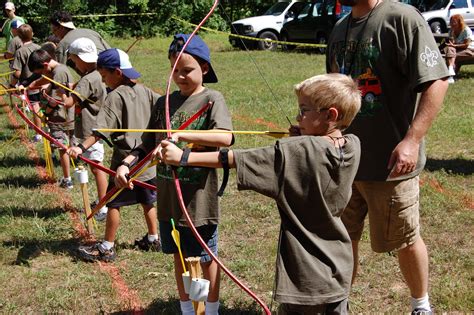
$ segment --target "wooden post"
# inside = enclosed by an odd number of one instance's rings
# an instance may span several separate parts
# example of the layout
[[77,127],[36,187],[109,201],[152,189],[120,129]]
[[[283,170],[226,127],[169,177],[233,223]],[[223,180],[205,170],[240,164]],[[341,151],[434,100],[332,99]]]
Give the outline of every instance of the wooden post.
[[[188,264],[191,278],[202,278],[202,275],[200,263],[200,257],[189,257],[185,259]],[[193,301],[194,310],[196,315],[204,315],[205,313],[205,305],[203,301]]]
[[[88,192],[88,186],[87,182],[85,183],[80,183],[83,200],[86,217],[87,218],[90,214],[91,213],[90,202]],[[87,225],[87,229],[90,235],[94,235],[94,228],[92,220],[87,220],[86,218]],[[78,168],[81,172],[85,170],[83,166],[79,166]]]

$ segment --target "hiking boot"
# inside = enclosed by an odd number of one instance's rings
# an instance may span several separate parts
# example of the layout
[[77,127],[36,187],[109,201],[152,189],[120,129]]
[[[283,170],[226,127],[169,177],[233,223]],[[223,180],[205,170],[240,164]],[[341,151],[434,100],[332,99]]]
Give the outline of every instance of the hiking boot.
[[63,178],[65,177],[61,178],[59,182],[59,186],[62,188],[71,189],[73,188],[73,183],[71,178]]
[[97,242],[90,246],[79,246],[78,253],[81,258],[86,261],[92,262],[97,261],[110,262],[114,261],[116,257],[116,253],[114,247],[108,250],[107,250],[102,246],[101,242]]
[[154,240],[156,241],[151,242],[148,240],[148,236],[147,234],[141,239],[136,239],[134,243],[134,245],[140,249],[140,250],[147,251],[151,250],[152,251],[157,252],[161,251],[161,244],[160,239]]

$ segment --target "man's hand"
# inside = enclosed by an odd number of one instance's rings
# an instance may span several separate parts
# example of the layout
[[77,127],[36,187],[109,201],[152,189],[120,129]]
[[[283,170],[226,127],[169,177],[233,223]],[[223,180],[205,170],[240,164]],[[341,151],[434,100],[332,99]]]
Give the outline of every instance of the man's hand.
[[77,147],[72,146],[74,147],[70,147],[67,149],[67,153],[72,157],[75,159],[81,154],[83,153],[81,148]]
[[388,169],[391,169],[391,173],[389,174],[389,178],[393,178],[407,174],[414,171],[416,167],[418,158],[420,144],[418,142],[408,139],[404,139],[396,146],[391,155],[388,165]]
[[172,165],[179,166],[183,151],[176,146],[176,145],[169,141],[165,140],[163,140],[160,145],[161,147],[161,153],[160,151],[161,159],[167,164]]
[[124,165],[120,165],[116,170],[116,174],[114,179],[115,185],[118,188],[128,188],[133,191],[134,186],[132,181],[130,181],[127,177],[130,171],[128,167]]

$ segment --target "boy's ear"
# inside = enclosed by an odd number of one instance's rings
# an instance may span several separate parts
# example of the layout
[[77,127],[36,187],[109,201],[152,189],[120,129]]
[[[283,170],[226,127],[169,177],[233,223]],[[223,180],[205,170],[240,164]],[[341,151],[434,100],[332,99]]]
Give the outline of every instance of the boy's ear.
[[206,61],[206,63],[203,63],[201,66],[202,71],[203,75],[206,75],[209,71],[209,65]]
[[327,112],[327,120],[334,121],[334,122],[338,120],[339,116],[339,112],[337,108],[333,107],[330,107]]

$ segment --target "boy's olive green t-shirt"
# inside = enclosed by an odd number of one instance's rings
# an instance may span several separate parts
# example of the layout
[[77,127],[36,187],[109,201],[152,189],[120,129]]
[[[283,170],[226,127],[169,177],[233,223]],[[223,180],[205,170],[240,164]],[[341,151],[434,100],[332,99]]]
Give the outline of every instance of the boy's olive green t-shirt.
[[[179,167],[175,170],[180,180],[181,188],[185,204],[195,225],[199,226],[211,224],[218,224],[219,220],[218,183],[217,173],[215,169],[192,167]],[[221,93],[207,88],[200,93],[187,97],[175,92],[170,95],[170,102],[171,128],[176,129],[211,101],[212,105],[186,129],[203,130],[215,129],[232,130],[231,116]],[[159,220],[169,222],[172,217],[179,225],[187,225],[179,205],[171,169],[165,165],[157,165],[157,203]],[[154,109],[148,129],[166,129],[165,104],[165,98],[161,97]],[[153,150],[161,141],[167,137],[166,133],[146,133],[144,137],[144,145],[147,151]],[[192,152],[202,152],[215,151],[219,148],[192,145]],[[177,146],[184,147],[185,143],[179,142]]]
[[28,78],[33,74],[30,70],[28,66],[28,59],[32,52],[40,48],[40,46],[32,42],[23,45],[15,52],[12,66],[12,70],[20,71],[21,72],[19,80],[20,83]]
[[[95,70],[83,76],[78,82],[74,90],[79,94],[80,104],[76,105],[75,134],[76,138],[83,140],[92,135],[92,129],[96,127],[96,119],[98,114],[107,94],[105,85],[102,81],[102,77],[98,71]],[[93,103],[89,102],[90,99]]]
[[13,55],[14,55],[17,50],[22,47],[23,44],[21,39],[17,36],[15,36],[10,42],[8,45],[7,50],[7,52]]
[[[353,19],[348,16],[340,20],[332,32],[328,42],[327,59],[327,71],[347,74],[357,81],[362,95],[362,106],[356,117],[346,132],[355,134],[361,139],[362,157],[356,180],[365,180],[386,181],[391,170],[387,168],[392,151],[405,136],[412,122],[417,109],[419,94],[427,82],[438,80],[448,76],[447,68],[429,27],[419,12],[409,5],[391,1],[382,1],[372,12],[361,18]],[[413,172],[390,180],[400,180],[417,176],[424,167],[426,160],[423,143],[419,151],[417,167]]]
[[[59,104],[47,115],[50,129],[70,130],[74,130],[74,118],[75,120],[74,106],[67,108]],[[68,87],[74,82],[74,78],[66,65],[62,64],[57,64],[55,68],[52,71],[52,79],[56,82]],[[60,100],[62,99],[57,93],[58,89],[61,89],[63,93],[69,93],[62,88],[53,83],[52,82],[51,87],[52,87],[50,96],[55,99]]]
[[281,303],[313,305],[324,304],[340,301],[349,296],[353,265],[351,241],[340,217],[351,196],[353,182],[360,160],[360,142],[356,136],[350,134],[345,136],[346,142],[342,149],[336,148],[333,142],[325,138],[316,136],[305,136],[293,137],[277,141],[275,145],[269,147],[234,151],[237,175],[238,190],[253,190],[275,200],[281,217],[281,240],[277,259],[276,274],[277,287],[275,299]]
[[98,54],[99,53],[104,50],[111,48],[111,46],[104,40],[100,34],[95,31],[88,29],[77,28],[77,29],[70,30],[58,44],[56,50],[56,60],[60,63],[66,64],[67,60],[67,51],[72,42],[79,38],[83,38],[84,37],[92,40],[96,46]]
[[[160,95],[141,84],[133,84],[131,85],[121,85],[110,92],[106,97],[96,119],[97,128],[118,129],[142,129],[146,128],[149,122],[152,109]],[[114,146],[110,168],[116,170],[123,159],[128,156],[131,151],[142,144],[142,133],[132,133],[120,132],[108,133],[104,132],[103,134],[110,137]],[[140,176],[138,180],[146,181],[155,177],[156,172],[155,168],[151,167]]]

